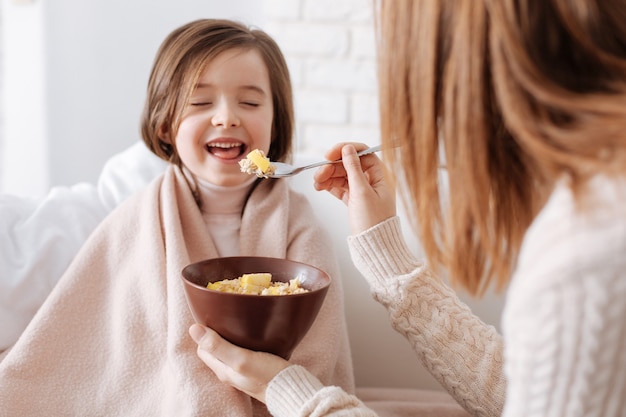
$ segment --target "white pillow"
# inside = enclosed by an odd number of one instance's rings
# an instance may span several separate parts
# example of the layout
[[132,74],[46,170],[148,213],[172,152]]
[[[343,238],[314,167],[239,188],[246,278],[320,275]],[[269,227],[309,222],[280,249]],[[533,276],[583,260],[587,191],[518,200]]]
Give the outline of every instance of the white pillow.
[[41,199],[25,198],[6,195],[0,197],[0,324],[0,352],[13,345],[50,292],[86,239],[103,218],[114,208],[131,195],[144,187],[164,170],[167,164],[149,151],[142,142],[138,142],[126,150],[112,157],[105,165],[97,184],[82,183],[69,187],[54,187]]

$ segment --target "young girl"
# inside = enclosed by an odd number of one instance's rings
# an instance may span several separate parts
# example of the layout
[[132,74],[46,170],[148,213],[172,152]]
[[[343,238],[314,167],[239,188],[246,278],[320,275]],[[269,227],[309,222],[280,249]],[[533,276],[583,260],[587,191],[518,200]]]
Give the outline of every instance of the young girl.
[[239,416],[268,414],[264,405],[223,383],[196,357],[196,346],[187,331],[193,322],[183,291],[179,272],[190,263],[217,256],[254,255],[286,258],[311,264],[328,272],[334,280],[316,322],[292,355],[292,361],[307,367],[323,382],[354,390],[350,354],[344,319],[341,283],[329,240],[322,232],[305,197],[291,190],[284,180],[263,180],[241,173],[238,162],[252,149],[261,149],[273,160],[287,160],[291,150],[293,114],[290,80],[285,60],[274,41],[262,32],[225,20],[199,20],[180,27],[168,36],[158,52],[149,81],[147,99],[141,125],[144,141],[155,154],[172,163],[164,174],[113,211],[93,233],[12,350],[0,364],[0,415]]

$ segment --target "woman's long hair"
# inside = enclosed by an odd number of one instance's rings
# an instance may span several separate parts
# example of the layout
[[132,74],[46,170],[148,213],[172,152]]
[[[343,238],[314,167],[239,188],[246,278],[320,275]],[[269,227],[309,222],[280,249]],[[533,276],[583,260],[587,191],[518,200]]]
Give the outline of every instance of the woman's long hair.
[[[494,281],[499,289],[505,286],[513,270],[524,234],[557,180],[564,177],[580,197],[587,179],[598,173],[624,174],[626,138],[626,11],[622,1],[568,0],[380,0],[376,1],[382,140],[387,149],[396,147],[402,151],[386,153],[386,162],[403,166],[397,178],[408,212],[414,215],[416,229],[433,268],[447,271],[453,283],[460,284],[473,294],[482,294]],[[446,164],[448,185],[444,193],[438,165]]]

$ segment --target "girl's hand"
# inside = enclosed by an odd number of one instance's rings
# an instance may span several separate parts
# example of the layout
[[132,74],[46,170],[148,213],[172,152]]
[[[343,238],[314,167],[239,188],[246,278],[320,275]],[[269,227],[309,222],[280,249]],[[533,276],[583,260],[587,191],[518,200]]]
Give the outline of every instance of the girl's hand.
[[190,327],[189,332],[194,341],[198,344],[197,354],[202,361],[215,373],[219,380],[226,383],[260,401],[265,403],[265,392],[270,381],[281,371],[292,364],[280,357],[268,353],[251,351],[234,345],[224,339],[211,329],[195,323]]
[[355,153],[368,147],[364,144],[354,143],[340,143],[331,148],[325,156],[330,160],[342,158],[343,164],[330,164],[319,168],[314,177],[316,190],[326,190],[347,205],[351,229],[353,234],[357,234],[391,217],[396,214],[395,190],[386,177],[385,167],[381,160],[374,154],[367,155],[359,158]]

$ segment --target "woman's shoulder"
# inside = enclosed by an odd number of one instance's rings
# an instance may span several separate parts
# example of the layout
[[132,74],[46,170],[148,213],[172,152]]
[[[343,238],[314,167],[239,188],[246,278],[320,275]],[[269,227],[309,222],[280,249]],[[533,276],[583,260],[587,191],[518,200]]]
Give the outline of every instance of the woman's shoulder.
[[555,187],[546,204],[537,216],[527,233],[527,237],[543,240],[553,235],[557,237],[564,235],[580,236],[588,238],[602,238],[609,230],[614,230],[616,226],[626,226],[626,178],[608,178],[604,176],[599,176],[591,179],[585,188],[580,191],[581,195],[577,197],[566,181],[560,181]]
[[614,260],[622,257],[626,250],[626,178],[611,179],[604,177],[595,177],[589,183],[582,200],[576,198],[574,193],[564,180],[557,185],[551,196],[526,233],[518,259],[518,273],[536,273],[543,277],[542,283],[546,285],[557,284],[563,279],[573,276],[583,276],[585,271],[602,271],[615,264]]

